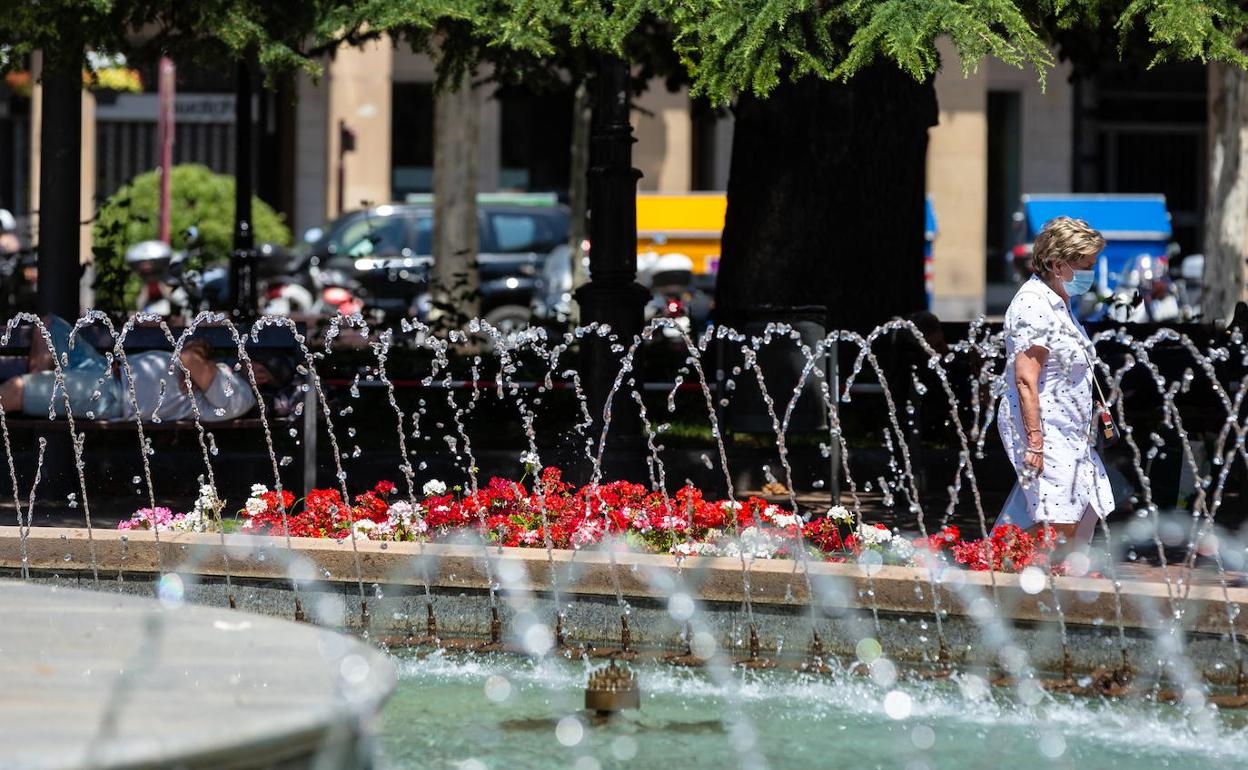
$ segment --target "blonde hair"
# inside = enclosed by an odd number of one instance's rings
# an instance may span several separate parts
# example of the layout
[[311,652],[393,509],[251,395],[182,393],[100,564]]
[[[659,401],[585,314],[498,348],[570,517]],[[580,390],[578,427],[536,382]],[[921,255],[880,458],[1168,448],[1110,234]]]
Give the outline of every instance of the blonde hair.
[[1035,271],[1040,275],[1046,277],[1053,275],[1058,267],[1064,264],[1073,264],[1088,256],[1095,256],[1103,250],[1106,244],[1104,237],[1084,220],[1061,216],[1048,222],[1035,239],[1032,256],[1032,260]]

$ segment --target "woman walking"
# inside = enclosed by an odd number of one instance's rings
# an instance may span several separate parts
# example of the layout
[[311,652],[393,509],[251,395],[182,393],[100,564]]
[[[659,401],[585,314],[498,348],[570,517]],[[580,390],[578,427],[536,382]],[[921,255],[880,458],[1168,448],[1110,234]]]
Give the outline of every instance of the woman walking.
[[1070,300],[1091,288],[1094,262],[1106,243],[1100,233],[1081,220],[1061,216],[1048,223],[1034,241],[1033,259],[1035,273],[1018,291],[1007,310],[1005,324],[1006,357],[1005,392],[998,414],[999,431],[1020,478],[1002,518],[1024,528],[1050,526],[1066,544],[1064,550],[1088,543],[1098,518],[1107,516],[1114,508],[1113,493],[1101,459],[1093,446],[1095,355],[1090,338],[1070,310]]

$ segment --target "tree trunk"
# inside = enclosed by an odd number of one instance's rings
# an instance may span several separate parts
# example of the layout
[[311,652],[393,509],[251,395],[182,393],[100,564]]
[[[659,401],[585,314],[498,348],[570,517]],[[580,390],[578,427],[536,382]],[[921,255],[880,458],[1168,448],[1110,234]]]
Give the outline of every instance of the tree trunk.
[[1235,303],[1243,299],[1245,284],[1245,248],[1248,237],[1248,74],[1235,67],[1210,64],[1210,119],[1209,190],[1204,239],[1203,314],[1207,320],[1231,318]]
[[796,83],[784,82],[766,100],[744,95],[737,104],[728,192],[728,203],[717,284],[717,315],[729,324],[757,306],[827,306],[829,328],[867,328],[925,307],[923,250],[927,129],[937,121],[935,93],[931,80],[920,83],[888,64],[864,70],[845,85],[808,77]]
[[37,305],[40,314],[54,314],[72,320],[79,314],[80,251],[82,77],[82,48],[67,41],[60,51],[44,51],[42,78],[39,238]]
[[[592,106],[586,82],[581,79],[574,90],[572,122],[569,192],[570,215],[569,232],[572,266],[572,284],[573,291],[585,282],[587,275],[583,263],[584,253],[583,244],[587,233],[586,216],[588,202],[587,185],[587,175],[589,167],[590,132]],[[576,314],[578,321],[580,313],[577,309]]]
[[432,320],[443,326],[460,326],[480,313],[479,278],[476,263],[478,248],[477,206],[480,103],[467,77],[457,85],[435,95],[434,114],[434,167],[433,180],[434,202],[433,243],[434,264],[431,275],[431,290],[434,309]]

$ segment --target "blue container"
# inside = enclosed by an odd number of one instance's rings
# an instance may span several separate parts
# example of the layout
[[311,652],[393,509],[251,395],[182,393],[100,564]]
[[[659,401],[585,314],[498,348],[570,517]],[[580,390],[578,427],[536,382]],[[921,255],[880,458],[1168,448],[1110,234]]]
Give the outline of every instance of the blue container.
[[1168,259],[1167,249],[1172,237],[1172,227],[1164,195],[1159,194],[1083,195],[1062,194],[1022,195],[1022,203],[1027,242],[1031,243],[1047,222],[1059,216],[1067,216],[1085,220],[1105,237],[1107,244],[1097,264],[1097,290],[1102,296],[1111,293],[1116,286],[1121,275],[1132,267],[1137,257],[1146,256],[1160,259],[1163,263]]

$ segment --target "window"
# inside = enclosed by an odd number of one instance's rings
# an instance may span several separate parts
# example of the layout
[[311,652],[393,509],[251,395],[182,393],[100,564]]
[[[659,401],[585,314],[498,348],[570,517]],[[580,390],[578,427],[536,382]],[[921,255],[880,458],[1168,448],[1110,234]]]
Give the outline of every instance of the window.
[[432,255],[432,235],[433,227],[432,218],[428,216],[422,216],[416,219],[415,248],[416,255],[427,256]]
[[404,220],[399,217],[366,217],[362,216],[352,221],[330,238],[330,253],[357,258],[377,255],[382,256],[396,256],[405,246]]
[[540,241],[545,240],[539,230],[539,220],[535,217],[522,214],[496,214],[491,217],[497,251],[504,253],[522,252],[539,250]]

